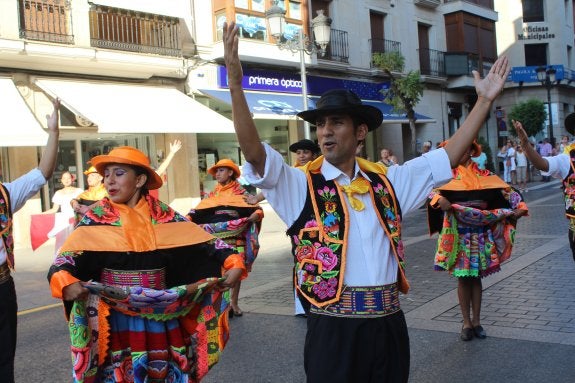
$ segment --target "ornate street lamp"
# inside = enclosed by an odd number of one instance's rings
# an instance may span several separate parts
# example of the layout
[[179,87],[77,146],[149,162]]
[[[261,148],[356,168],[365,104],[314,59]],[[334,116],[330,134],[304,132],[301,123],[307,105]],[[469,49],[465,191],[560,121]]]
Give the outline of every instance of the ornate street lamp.
[[556,70],[552,67],[547,67],[541,66],[536,69],[537,77],[541,84],[546,87],[547,93],[548,108],[549,126],[549,136],[552,147],[554,147],[555,143],[553,132],[552,107],[551,109],[551,96],[550,92],[552,87],[556,84]]
[[[318,15],[311,20],[311,24],[315,40],[310,39],[304,33],[303,26],[298,32],[297,38],[287,39],[284,36],[285,20],[285,10],[278,6],[278,1],[275,0],[270,8],[264,13],[267,21],[270,34],[276,41],[277,46],[281,49],[287,49],[295,53],[300,52],[300,68],[302,87],[303,106],[305,111],[308,109],[307,88],[307,79],[305,63],[305,54],[311,55],[318,52],[323,57],[330,40],[331,28],[332,19],[326,16],[323,10],[317,10]],[[310,139],[310,130],[309,123],[304,122],[304,135],[306,139]]]

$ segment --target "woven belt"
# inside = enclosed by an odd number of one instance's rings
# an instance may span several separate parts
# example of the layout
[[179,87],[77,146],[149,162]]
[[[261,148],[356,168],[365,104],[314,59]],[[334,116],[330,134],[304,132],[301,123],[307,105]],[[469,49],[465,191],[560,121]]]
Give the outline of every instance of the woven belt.
[[323,308],[312,306],[309,311],[316,314],[343,317],[352,317],[357,318],[362,317],[366,318],[371,317],[380,317],[394,314],[400,310],[399,291],[396,283],[381,286],[359,287],[352,287],[346,286],[340,296],[340,300],[336,303]]
[[11,275],[10,269],[7,263],[8,262],[6,262],[1,265],[0,266],[0,284],[2,284],[6,282],[10,279],[10,275]]
[[166,289],[165,276],[165,269],[139,270],[131,271],[133,270],[115,270],[106,268],[102,270],[100,282],[105,285],[112,286],[118,286],[122,287],[131,286],[137,286],[161,290]]

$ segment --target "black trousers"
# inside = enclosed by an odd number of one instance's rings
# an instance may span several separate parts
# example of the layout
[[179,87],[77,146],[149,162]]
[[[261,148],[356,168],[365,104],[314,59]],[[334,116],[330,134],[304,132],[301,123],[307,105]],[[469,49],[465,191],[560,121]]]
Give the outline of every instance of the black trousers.
[[14,361],[16,348],[17,332],[17,302],[14,282],[11,276],[9,280],[0,285],[0,382],[5,383],[14,383]]
[[410,353],[408,332],[403,311],[384,317],[367,319],[335,317],[310,313],[308,317],[308,328],[306,336],[304,354],[304,366],[307,378],[307,383],[373,383],[377,382],[394,383],[404,383],[408,381],[410,364]]
[[572,251],[572,255],[575,262],[575,232],[571,229],[569,229],[568,234],[569,241],[570,247]]

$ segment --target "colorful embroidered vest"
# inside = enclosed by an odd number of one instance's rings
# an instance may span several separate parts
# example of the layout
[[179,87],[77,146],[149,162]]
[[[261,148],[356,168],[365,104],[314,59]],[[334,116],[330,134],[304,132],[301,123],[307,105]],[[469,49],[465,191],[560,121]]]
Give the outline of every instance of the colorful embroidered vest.
[[[306,170],[308,182],[308,194],[301,214],[287,232],[292,242],[292,252],[296,265],[296,287],[312,304],[321,307],[338,301],[343,287],[347,248],[346,239],[348,235],[347,218],[347,206],[344,201],[343,193],[333,180],[328,182],[320,172],[322,156]],[[401,238],[401,212],[392,185],[384,175],[364,170],[359,159],[360,167],[371,180],[369,192],[379,221],[390,241],[393,252],[399,265],[398,278],[399,289],[405,294],[410,287],[404,275],[404,256]]]
[[571,158],[570,165],[570,170],[568,175],[563,180],[564,193],[566,214],[567,218],[571,219],[575,219],[575,161]]
[[14,243],[12,231],[12,213],[10,205],[10,201],[8,192],[4,186],[0,183],[0,233],[4,246],[7,256],[7,262],[9,267],[12,268],[14,267]]

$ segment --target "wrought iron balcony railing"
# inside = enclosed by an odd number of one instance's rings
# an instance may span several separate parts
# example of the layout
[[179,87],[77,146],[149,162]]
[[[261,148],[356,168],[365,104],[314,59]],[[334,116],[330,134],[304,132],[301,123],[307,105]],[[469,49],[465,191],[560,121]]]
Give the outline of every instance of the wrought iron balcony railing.
[[[389,40],[383,39],[370,39],[369,41],[371,48],[371,53],[370,58],[376,53],[397,52],[401,52],[401,43],[396,41]],[[371,67],[374,67],[373,61],[371,61]]]
[[178,18],[164,16],[102,6],[95,5],[91,8],[89,17],[90,23],[91,45],[97,47],[143,53],[149,53],[170,56],[180,57],[182,54],[180,34],[180,24]]
[[347,63],[349,62],[349,53],[348,32],[346,31],[334,29],[332,27],[330,35],[330,41],[326,49],[326,53],[321,59],[336,61]]
[[444,58],[445,52],[431,49],[419,49],[418,51],[420,66],[420,73],[423,75],[441,77],[445,77],[445,62]]
[[18,0],[19,8],[20,32],[20,37],[26,39],[60,43],[71,44],[75,41],[72,32],[72,25],[69,0]]
[[477,54],[466,52],[444,52],[445,72],[446,76],[451,76],[472,75],[472,71],[475,70],[479,71],[482,76],[486,75],[495,61],[495,59],[481,56]]

